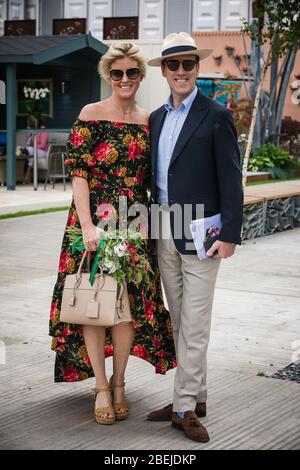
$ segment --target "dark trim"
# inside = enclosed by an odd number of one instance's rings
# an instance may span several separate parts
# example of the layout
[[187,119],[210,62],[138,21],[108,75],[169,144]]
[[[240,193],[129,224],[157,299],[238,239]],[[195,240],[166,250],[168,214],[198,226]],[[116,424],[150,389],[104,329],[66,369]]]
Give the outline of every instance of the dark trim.
[[197,47],[191,46],[178,46],[166,49],[162,52],[162,54],[163,58],[166,55],[173,54],[181,52],[185,52],[186,51],[188,52],[192,50],[197,50]]
[[[87,35],[73,36],[69,38],[64,42],[59,44],[49,44],[48,48],[35,53],[22,55],[17,52],[9,54],[0,54],[0,63],[33,63],[37,65],[46,63],[61,57],[63,57],[73,52],[81,50],[88,47],[94,50],[101,55],[105,54],[109,47],[89,34]],[[41,38],[41,36],[29,37],[32,42]],[[20,37],[14,37],[16,41],[20,40]],[[52,36],[47,36],[43,39],[48,39]],[[2,38],[0,38],[0,50],[1,48],[1,42]]]
[[7,184],[7,190],[15,190],[16,180],[16,159],[15,155],[16,149],[16,94],[15,90],[16,76],[16,64],[6,64],[6,102],[7,124],[7,174],[6,178]]

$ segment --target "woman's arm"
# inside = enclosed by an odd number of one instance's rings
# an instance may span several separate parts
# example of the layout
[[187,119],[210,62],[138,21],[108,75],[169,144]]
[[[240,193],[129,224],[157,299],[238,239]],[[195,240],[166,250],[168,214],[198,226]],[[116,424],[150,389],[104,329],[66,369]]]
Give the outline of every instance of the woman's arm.
[[89,191],[88,183],[86,179],[78,176],[73,176],[72,181],[72,187],[73,191],[74,201],[78,215],[83,235],[83,240],[85,247],[88,251],[93,251],[97,249],[100,240],[99,235],[99,229],[93,224],[90,212]]

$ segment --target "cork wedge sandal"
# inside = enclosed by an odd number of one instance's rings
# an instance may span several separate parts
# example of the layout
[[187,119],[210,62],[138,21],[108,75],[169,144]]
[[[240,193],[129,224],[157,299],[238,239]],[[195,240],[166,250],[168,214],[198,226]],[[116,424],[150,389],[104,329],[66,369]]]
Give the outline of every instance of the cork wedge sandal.
[[129,408],[127,402],[125,401],[117,403],[118,402],[114,402],[114,389],[119,388],[120,388],[124,389],[125,385],[125,381],[123,384],[113,384],[113,377],[112,375],[109,381],[109,386],[112,390],[112,394],[113,406],[115,414],[115,419],[118,421],[124,420],[128,418],[129,410]]
[[[95,409],[95,418],[97,422],[97,423],[105,425],[110,425],[114,423],[116,418],[114,409],[112,405],[104,407],[98,408]],[[111,392],[111,388],[109,387],[103,387],[99,388],[93,388],[92,390],[94,394],[94,396],[95,402],[99,392]],[[103,415],[107,414],[111,415],[110,417],[106,417]]]

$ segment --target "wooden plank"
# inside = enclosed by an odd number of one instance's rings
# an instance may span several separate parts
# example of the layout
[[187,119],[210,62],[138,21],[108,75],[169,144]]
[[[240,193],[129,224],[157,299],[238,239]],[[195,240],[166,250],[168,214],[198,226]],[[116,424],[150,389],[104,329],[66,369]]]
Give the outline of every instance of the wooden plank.
[[287,182],[278,183],[253,186],[246,188],[245,193],[246,196],[255,197],[261,197],[267,200],[283,198],[300,195],[300,182],[298,183],[295,181],[291,183]]
[[244,202],[244,206],[261,202],[265,201],[264,200],[264,198],[260,196],[250,196],[246,194],[245,193]]

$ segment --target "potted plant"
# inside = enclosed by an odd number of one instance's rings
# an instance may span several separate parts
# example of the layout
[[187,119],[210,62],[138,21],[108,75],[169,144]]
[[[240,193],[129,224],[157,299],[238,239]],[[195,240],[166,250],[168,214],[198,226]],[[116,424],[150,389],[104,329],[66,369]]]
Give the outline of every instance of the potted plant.
[[234,58],[234,62],[235,62],[237,66],[239,66],[241,62],[241,55],[236,55],[232,58]]
[[234,54],[233,53],[235,48],[231,46],[226,46],[225,49],[229,58],[230,57]]
[[222,60],[222,54],[218,55],[213,55],[213,57],[217,66],[219,66],[221,64]]

